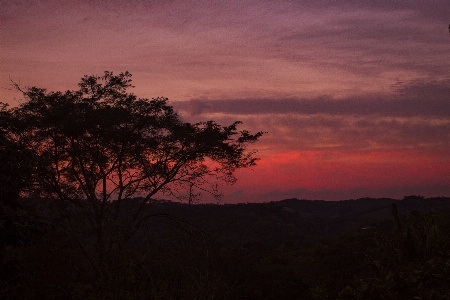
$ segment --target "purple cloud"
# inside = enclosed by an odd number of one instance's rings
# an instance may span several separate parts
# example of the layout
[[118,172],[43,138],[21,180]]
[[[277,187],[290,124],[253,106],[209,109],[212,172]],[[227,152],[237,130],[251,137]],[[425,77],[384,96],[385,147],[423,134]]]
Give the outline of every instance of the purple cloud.
[[428,80],[420,79],[405,83],[398,82],[392,86],[396,93],[392,95],[357,97],[350,97],[342,99],[333,99],[329,97],[294,99],[245,99],[217,100],[195,99],[188,101],[179,101],[174,104],[177,109],[196,115],[204,112],[237,115],[282,114],[307,114],[353,115],[360,116],[375,115],[399,117],[412,117],[417,116],[437,118],[450,118],[450,79],[444,80]]

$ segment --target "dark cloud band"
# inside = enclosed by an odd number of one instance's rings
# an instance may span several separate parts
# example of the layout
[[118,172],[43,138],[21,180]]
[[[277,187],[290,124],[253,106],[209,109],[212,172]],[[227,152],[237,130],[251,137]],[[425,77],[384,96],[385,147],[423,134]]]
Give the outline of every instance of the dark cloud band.
[[393,85],[394,93],[387,95],[377,96],[354,97],[342,99],[334,99],[326,97],[307,99],[245,99],[207,100],[195,99],[188,101],[175,103],[175,107],[192,115],[196,115],[204,113],[219,113],[235,115],[278,114],[320,114],[343,115],[370,115],[375,114],[384,116],[403,117],[423,116],[425,117],[450,118],[450,79],[438,81],[415,80],[406,84],[400,82]]

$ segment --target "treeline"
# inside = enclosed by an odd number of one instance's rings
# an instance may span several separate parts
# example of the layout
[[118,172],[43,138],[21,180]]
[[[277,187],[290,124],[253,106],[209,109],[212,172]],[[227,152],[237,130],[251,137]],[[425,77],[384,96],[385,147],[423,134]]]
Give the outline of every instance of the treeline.
[[[450,271],[450,199],[409,196],[402,200],[384,199],[363,199],[333,202],[290,199],[278,202],[225,205],[206,204],[192,205],[163,201],[154,201],[145,207],[148,218],[125,249],[113,253],[107,257],[108,275],[99,279],[69,231],[60,226],[61,218],[74,220],[78,218],[76,211],[62,215],[55,200],[19,199],[14,207],[2,205],[1,222],[2,226],[1,297],[7,299],[412,299],[448,299]],[[139,199],[131,199],[124,203],[123,218],[139,203]],[[90,231],[77,234],[83,236],[82,243],[95,243]]]

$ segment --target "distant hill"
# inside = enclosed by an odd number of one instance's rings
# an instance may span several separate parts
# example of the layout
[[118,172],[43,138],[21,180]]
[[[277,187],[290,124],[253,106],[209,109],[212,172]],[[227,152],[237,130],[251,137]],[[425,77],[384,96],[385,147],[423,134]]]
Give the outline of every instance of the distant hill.
[[[392,219],[392,204],[396,204],[400,214],[406,214],[414,210],[425,212],[430,210],[445,212],[450,211],[450,198],[445,197],[433,198],[426,198],[419,196],[409,196],[401,200],[386,198],[375,199],[371,198],[364,198],[355,200],[335,201],[318,201],[290,199],[265,203],[227,204],[200,204],[190,205],[167,201],[154,202],[146,208],[153,213],[163,213],[175,216],[204,231],[221,242],[234,247],[242,247],[249,244],[262,242],[274,246],[287,242],[300,244],[317,241],[324,238],[332,238],[348,232],[356,232],[364,228],[369,228],[375,226],[381,222]],[[155,222],[153,226],[159,226]]]
[[397,200],[389,198],[363,198],[355,200],[335,201],[316,201],[292,199],[288,199],[273,203],[281,205],[287,208],[306,216],[323,218],[344,217],[363,217],[379,220],[385,218],[390,218],[391,214],[391,204],[396,203],[400,213],[407,213],[413,210],[421,211],[440,210],[450,209],[450,198],[445,197],[433,198],[425,198],[421,196],[407,196],[402,200]]

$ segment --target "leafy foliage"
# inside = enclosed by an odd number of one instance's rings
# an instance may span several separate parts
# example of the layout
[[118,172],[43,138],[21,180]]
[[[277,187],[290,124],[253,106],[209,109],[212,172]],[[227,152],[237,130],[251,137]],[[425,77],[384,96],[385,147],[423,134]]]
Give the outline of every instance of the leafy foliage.
[[[28,100],[16,109],[2,111],[8,118],[5,134],[11,142],[25,150],[33,165],[29,187],[20,191],[25,195],[58,200],[58,217],[52,219],[70,232],[100,277],[105,275],[107,256],[122,250],[148,216],[143,214],[143,208],[154,197],[173,197],[193,202],[202,191],[220,197],[218,182],[232,183],[236,180],[233,175],[235,170],[256,165],[255,151],[247,151],[247,144],[256,142],[263,133],[250,134],[247,130],[237,131],[238,121],[226,127],[210,121],[193,124],[183,122],[168,103],[168,98],[142,99],[127,91],[131,86],[131,74],[127,72],[116,75],[107,71],[103,76],[84,76],[79,85],[79,90],[62,92],[48,92],[44,89],[34,87],[23,90],[16,84],[17,89],[21,91]],[[141,195],[139,206],[133,206],[134,212],[123,215],[123,202],[135,197]],[[83,243],[80,237],[90,233],[93,237],[92,243]],[[92,258],[94,252],[99,258]]]

